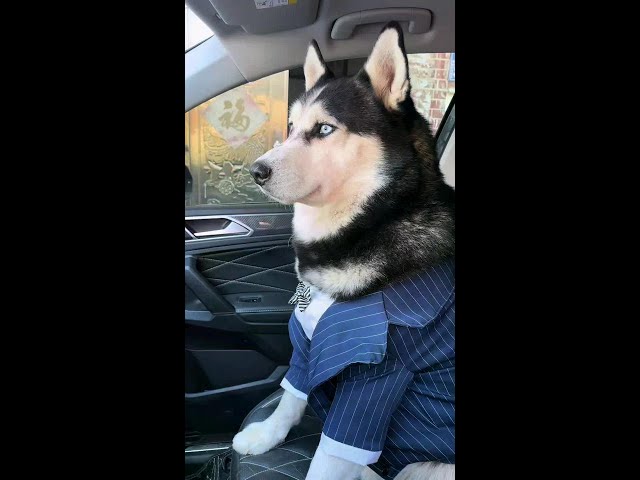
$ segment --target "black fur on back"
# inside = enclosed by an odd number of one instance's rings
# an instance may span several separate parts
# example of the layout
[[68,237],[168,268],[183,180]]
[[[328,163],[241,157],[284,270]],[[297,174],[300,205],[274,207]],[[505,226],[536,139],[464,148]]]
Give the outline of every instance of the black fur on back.
[[[348,300],[376,291],[395,281],[427,269],[454,255],[455,249],[455,190],[447,185],[439,168],[435,150],[435,141],[428,123],[417,111],[409,93],[396,112],[389,112],[375,95],[368,76],[363,69],[356,77],[333,79],[330,74],[320,80],[306,95],[312,94],[320,88],[324,88],[316,100],[322,102],[327,111],[354,133],[374,136],[380,139],[384,150],[384,172],[389,179],[387,184],[367,200],[362,213],[356,216],[351,223],[331,237],[308,243],[294,239],[294,247],[298,261],[298,271],[303,279],[306,270],[322,267],[339,267],[346,264],[368,263],[374,266],[381,276],[359,292],[337,296],[337,300]],[[399,30],[400,46],[405,53],[401,28],[392,24],[385,27]]]

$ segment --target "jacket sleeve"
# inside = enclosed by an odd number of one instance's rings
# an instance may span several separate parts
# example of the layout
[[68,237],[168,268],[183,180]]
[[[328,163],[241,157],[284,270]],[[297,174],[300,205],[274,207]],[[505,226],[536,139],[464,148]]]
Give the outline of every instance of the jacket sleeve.
[[377,462],[383,449],[391,418],[398,406],[406,389],[413,378],[413,373],[406,369],[401,362],[388,357],[385,361],[376,365],[353,365],[341,372],[336,393],[323,428],[320,445],[326,453],[362,465],[367,465]]
[[307,384],[308,356],[309,356],[310,342],[305,335],[301,325],[296,318],[293,312],[288,323],[289,334],[293,347],[293,351],[290,363],[290,367],[281,383],[281,387],[298,398],[306,401],[309,391]]

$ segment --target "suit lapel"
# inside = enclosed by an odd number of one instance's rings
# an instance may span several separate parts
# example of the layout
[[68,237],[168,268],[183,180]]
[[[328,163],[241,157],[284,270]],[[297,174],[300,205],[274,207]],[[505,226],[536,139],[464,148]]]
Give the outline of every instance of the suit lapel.
[[376,364],[382,362],[386,353],[388,322],[383,302],[382,292],[377,292],[352,301],[335,303],[325,313],[319,321],[312,338],[309,355],[308,383],[310,390],[337,374],[349,365],[353,363]]

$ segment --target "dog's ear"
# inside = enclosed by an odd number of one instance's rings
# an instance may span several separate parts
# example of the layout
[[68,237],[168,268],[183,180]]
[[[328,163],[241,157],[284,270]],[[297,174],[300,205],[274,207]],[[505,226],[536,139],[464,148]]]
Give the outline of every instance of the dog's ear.
[[329,79],[333,77],[333,73],[329,69],[323,59],[318,46],[315,40],[314,40],[309,44],[304,65],[305,87],[307,92],[314,87],[321,79]]
[[384,28],[379,36],[369,57],[360,73],[361,77],[367,76],[377,97],[381,100],[388,110],[397,110],[399,104],[405,100],[410,93],[410,83],[407,58],[404,43],[402,30],[398,22],[389,22]]

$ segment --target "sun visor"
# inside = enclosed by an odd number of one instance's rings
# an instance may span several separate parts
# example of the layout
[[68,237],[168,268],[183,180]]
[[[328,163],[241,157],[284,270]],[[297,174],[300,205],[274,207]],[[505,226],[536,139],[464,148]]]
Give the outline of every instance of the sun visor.
[[219,17],[228,25],[241,27],[249,34],[265,34],[304,27],[313,23],[317,17],[319,0],[247,0],[243,1],[233,0],[209,0],[217,12]]

